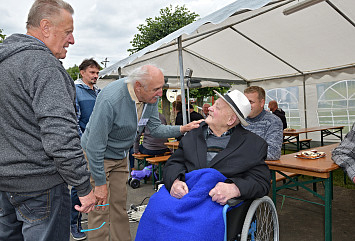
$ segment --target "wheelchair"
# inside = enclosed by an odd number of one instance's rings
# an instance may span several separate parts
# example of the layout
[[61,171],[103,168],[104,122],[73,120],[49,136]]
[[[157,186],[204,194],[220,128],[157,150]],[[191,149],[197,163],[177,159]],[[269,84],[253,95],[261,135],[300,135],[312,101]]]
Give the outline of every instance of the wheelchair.
[[225,234],[224,241],[279,241],[279,227],[278,218],[275,206],[270,197],[265,196],[254,200],[246,200],[230,199],[224,207],[223,210],[223,217],[225,225]]

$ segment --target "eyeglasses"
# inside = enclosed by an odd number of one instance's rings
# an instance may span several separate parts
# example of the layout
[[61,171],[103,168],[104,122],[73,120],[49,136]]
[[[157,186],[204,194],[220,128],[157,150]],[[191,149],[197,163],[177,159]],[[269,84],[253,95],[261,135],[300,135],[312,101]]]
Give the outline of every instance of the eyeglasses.
[[[107,222],[103,222],[101,226],[97,228],[87,229],[83,229],[79,231],[81,232],[85,232],[97,230],[104,226],[104,224]],[[95,207],[107,206],[110,204],[105,204],[103,205],[95,205]]]

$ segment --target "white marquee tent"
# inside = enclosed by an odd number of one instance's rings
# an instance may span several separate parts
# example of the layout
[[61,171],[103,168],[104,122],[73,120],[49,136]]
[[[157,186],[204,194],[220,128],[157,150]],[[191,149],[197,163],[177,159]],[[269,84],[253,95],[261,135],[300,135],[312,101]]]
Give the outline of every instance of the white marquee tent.
[[192,79],[237,84],[232,87],[242,90],[249,85],[260,85],[267,91],[267,101],[275,98],[286,112],[289,125],[297,128],[324,125],[344,125],[348,128],[355,120],[355,0],[331,0],[323,1],[307,8],[287,16],[282,13],[285,9],[296,4],[301,1],[291,0],[272,1],[266,0],[239,0],[193,23],[182,28],[140,51],[116,63],[100,72],[100,76],[111,75],[126,75],[132,68],[149,63],[153,63],[162,68],[169,81],[170,88],[179,88],[186,68],[193,69]]

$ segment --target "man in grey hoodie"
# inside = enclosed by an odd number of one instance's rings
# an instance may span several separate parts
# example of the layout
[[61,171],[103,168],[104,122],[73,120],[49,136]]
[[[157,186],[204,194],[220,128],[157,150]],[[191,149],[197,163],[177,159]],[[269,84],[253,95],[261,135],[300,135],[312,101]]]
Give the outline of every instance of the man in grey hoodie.
[[78,134],[75,110],[75,89],[74,84],[59,60],[66,57],[67,48],[70,44],[74,44],[73,31],[73,9],[69,4],[61,0],[36,0],[30,10],[27,22],[27,34],[14,34],[5,39],[0,46],[0,87],[3,91],[0,96],[0,234],[0,240],[69,240],[70,228],[70,200],[68,184],[75,187],[81,202],[81,206],[76,206],[78,211],[88,213],[94,208],[95,198],[89,181],[90,173],[87,169]]

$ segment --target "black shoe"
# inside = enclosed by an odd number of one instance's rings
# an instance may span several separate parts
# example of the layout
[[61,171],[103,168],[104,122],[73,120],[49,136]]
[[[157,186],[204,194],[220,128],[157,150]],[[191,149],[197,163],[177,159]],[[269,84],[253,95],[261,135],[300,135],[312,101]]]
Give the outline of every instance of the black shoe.
[[82,229],[81,226],[80,224],[79,227],[76,225],[71,225],[71,234],[74,240],[82,240],[86,239],[86,234],[84,232],[80,232],[80,230]]

